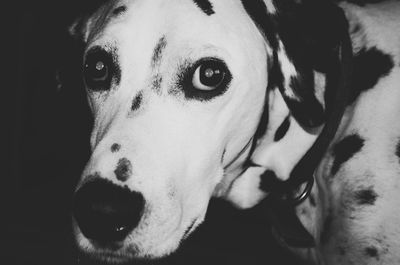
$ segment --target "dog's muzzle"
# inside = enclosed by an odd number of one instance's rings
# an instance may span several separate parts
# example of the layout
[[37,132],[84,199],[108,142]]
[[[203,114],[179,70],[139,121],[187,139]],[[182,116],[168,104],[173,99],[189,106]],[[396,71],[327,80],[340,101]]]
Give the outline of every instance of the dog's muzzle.
[[97,179],[82,186],[76,193],[73,206],[74,216],[81,232],[89,239],[101,244],[110,244],[123,241],[132,230],[138,225],[142,215],[145,203],[143,196],[139,193],[130,190],[116,185],[106,180]]

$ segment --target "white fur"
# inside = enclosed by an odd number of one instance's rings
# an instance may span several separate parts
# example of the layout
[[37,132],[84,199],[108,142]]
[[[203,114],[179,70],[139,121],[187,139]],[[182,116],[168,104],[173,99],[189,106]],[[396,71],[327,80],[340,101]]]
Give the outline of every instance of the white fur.
[[[96,258],[112,262],[121,262],[136,258],[155,258],[167,255],[178,247],[188,227],[195,221],[193,229],[203,221],[211,195],[224,196],[233,180],[237,177],[248,150],[241,153],[255,132],[263,109],[268,78],[267,73],[267,47],[262,35],[244,9],[240,1],[213,1],[214,16],[206,16],[192,1],[180,0],[138,0],[126,2],[127,11],[116,19],[108,16],[116,5],[108,4],[84,21],[81,31],[73,27],[72,31],[81,35],[86,43],[86,51],[97,45],[118,54],[121,71],[121,83],[107,92],[87,92],[95,120],[91,141],[93,153],[83,173],[78,188],[86,182],[89,176],[95,173],[117,185],[125,185],[130,189],[142,193],[146,202],[144,214],[138,226],[124,241],[121,248],[111,253],[86,239],[75,223],[76,240],[80,249]],[[185,99],[182,93],[170,94],[171,89],[180,90],[175,86],[180,64],[189,60],[193,62],[205,57],[216,57],[225,61],[233,77],[229,87],[224,94],[208,102]],[[132,162],[132,175],[127,182],[122,183],[116,179],[114,172],[117,162],[122,156]],[[152,69],[151,60],[156,45],[163,36],[166,42],[160,63]],[[132,112],[131,105],[134,98],[139,92],[143,93],[141,108]],[[152,80],[157,73],[163,80],[159,91],[152,90]],[[111,153],[110,148],[113,143],[121,144],[119,153]]]
[[[109,262],[123,262],[142,257],[156,258],[168,255],[178,247],[192,221],[196,220],[194,228],[203,221],[211,196],[225,197],[241,208],[252,207],[268,195],[259,190],[260,176],[266,170],[273,170],[281,180],[287,180],[292,169],[311,146],[320,132],[320,127],[314,134],[304,131],[292,116],[277,88],[264,93],[268,83],[267,58],[273,53],[258,29],[243,8],[241,1],[224,0],[212,1],[215,14],[207,17],[191,0],[137,0],[126,2],[127,11],[118,18],[111,19],[108,15],[116,5],[106,4],[90,17],[72,27],[71,32],[85,40],[87,50],[94,46],[117,50],[121,72],[121,83],[106,93],[87,93],[95,119],[91,142],[93,152],[77,188],[86,182],[89,175],[96,173],[118,185],[125,185],[132,190],[142,193],[146,201],[144,215],[138,226],[124,241],[121,248],[112,252],[97,246],[83,236],[78,227],[74,225],[78,248],[90,255]],[[347,181],[331,182],[325,178],[332,163],[330,156],[325,157],[316,174],[316,186],[313,191],[319,205],[314,209],[306,201],[298,210],[299,217],[309,231],[319,240],[328,207],[336,207],[335,214],[340,215],[340,205],[344,187],[354,187],[358,170],[372,171],[386,180],[373,179],[376,190],[385,195],[378,206],[379,216],[367,211],[362,214],[360,223],[353,223],[331,238],[328,245],[319,245],[314,249],[298,251],[323,264],[356,264],[362,257],[355,252],[343,263],[335,253],[335,240],[346,233],[355,233],[348,238],[356,245],[368,239],[363,232],[380,229],[394,249],[400,247],[397,238],[399,234],[398,191],[392,187],[400,187],[398,176],[400,171],[394,158],[381,161],[400,130],[397,120],[400,111],[396,100],[400,97],[398,87],[400,71],[398,66],[389,76],[381,81],[376,89],[362,95],[355,105],[348,108],[335,140],[356,130],[365,133],[371,139],[363,156],[340,171],[337,179]],[[193,61],[210,56],[219,58],[225,61],[233,76],[230,86],[224,94],[208,102],[185,99],[181,93],[171,94],[180,64],[187,59]],[[400,6],[394,1],[376,8],[368,6],[363,9],[344,3],[347,15],[366,25],[365,34],[359,38],[353,37],[356,52],[364,45],[375,45],[391,54],[399,66],[400,40],[398,33]],[[251,167],[242,173],[242,165],[249,152],[246,147],[256,131],[264,105],[266,95],[268,99],[269,121],[266,136],[258,140],[256,149],[251,158],[261,167]],[[298,75],[296,70],[286,53],[284,45],[280,40],[278,54],[287,88],[291,77]],[[132,175],[126,183],[119,183],[113,172],[120,157],[128,158],[133,164]],[[167,43],[159,65],[151,68],[151,57],[156,44],[163,36]],[[273,142],[274,133],[289,114],[291,127],[280,142]],[[132,100],[139,92],[143,92],[143,101],[139,110],[131,112]],[[381,261],[386,265],[400,263],[399,256],[394,252]],[[151,88],[155,74],[162,76],[163,81],[159,92]],[[324,104],[322,97],[323,76],[316,79],[318,99]],[[265,1],[269,14],[274,15],[277,11],[270,0]],[[110,153],[110,145],[118,142],[122,149],[116,154]],[[285,95],[294,100],[302,100],[290,90],[284,90]],[[378,125],[371,130],[371,123]]]
[[294,65],[293,64],[288,57],[284,46],[282,42],[283,41],[279,41],[278,56],[279,62],[281,63],[282,71],[284,78],[284,87],[285,91],[284,92],[286,96],[293,100],[299,101],[302,99],[297,96],[292,89],[288,89],[292,86],[290,86],[291,79],[292,77],[296,77],[298,73],[297,72]]
[[277,12],[275,5],[274,5],[272,0],[267,0],[263,1],[265,2],[267,9],[268,13],[272,15],[275,15]]

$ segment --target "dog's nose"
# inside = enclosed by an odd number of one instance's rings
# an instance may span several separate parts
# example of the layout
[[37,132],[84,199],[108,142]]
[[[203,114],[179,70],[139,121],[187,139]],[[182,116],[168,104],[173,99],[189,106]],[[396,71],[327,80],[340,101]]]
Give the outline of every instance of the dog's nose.
[[75,195],[73,206],[74,216],[81,231],[86,238],[102,243],[111,243],[121,241],[138,225],[142,215],[144,207],[144,199],[141,194],[130,190],[126,187],[117,186],[106,180],[101,179],[97,179],[86,184],[79,189]]

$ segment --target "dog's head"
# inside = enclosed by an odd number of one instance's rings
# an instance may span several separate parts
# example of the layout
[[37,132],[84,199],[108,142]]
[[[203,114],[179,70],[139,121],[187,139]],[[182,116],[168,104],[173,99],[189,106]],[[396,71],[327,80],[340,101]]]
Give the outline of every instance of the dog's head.
[[[332,30],[324,40],[316,28],[306,28],[303,40],[292,37],[300,32],[291,29],[297,8],[304,5],[298,1],[277,1],[276,6],[271,0],[167,0],[109,1],[93,13],[77,21],[71,28],[72,35],[84,42],[83,74],[89,101],[95,120],[91,140],[92,154],[76,190],[74,202],[74,226],[78,247],[87,254],[99,259],[115,262],[122,262],[137,258],[158,258],[169,254],[203,221],[211,195],[223,196],[227,193],[233,180],[239,175],[255,141],[266,133],[272,136],[288,119],[293,122],[286,131],[290,141],[296,141],[299,134],[304,135],[300,150],[284,154],[280,149],[274,155],[288,158],[290,168],[307,150],[315,138],[312,130],[323,124],[325,115],[324,82],[314,77],[313,69],[324,72],[337,43]],[[309,21],[311,17],[301,16]]]

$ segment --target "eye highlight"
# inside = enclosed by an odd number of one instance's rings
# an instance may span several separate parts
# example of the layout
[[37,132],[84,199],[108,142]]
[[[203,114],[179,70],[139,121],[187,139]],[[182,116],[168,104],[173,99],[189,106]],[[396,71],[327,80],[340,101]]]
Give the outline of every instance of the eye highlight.
[[113,79],[117,77],[117,68],[114,62],[113,57],[110,53],[99,47],[96,47],[88,52],[85,59],[83,71],[84,80],[86,85],[90,90],[97,91],[102,91],[109,90],[111,86]]
[[199,100],[208,100],[224,93],[232,79],[231,74],[226,65],[222,60],[215,58],[204,58],[191,65],[188,69],[184,70],[183,78],[183,82],[181,82],[186,98],[191,98]]
[[201,90],[210,91],[216,89],[221,85],[225,78],[227,71],[222,63],[215,60],[207,60],[200,64],[195,71],[192,82],[195,88]]

